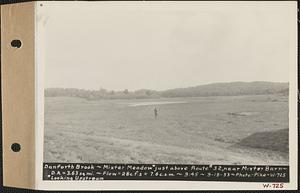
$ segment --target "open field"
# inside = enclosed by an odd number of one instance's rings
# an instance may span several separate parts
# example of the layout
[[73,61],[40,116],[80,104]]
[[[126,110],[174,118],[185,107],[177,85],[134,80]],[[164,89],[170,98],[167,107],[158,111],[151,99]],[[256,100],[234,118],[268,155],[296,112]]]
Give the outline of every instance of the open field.
[[[45,125],[44,162],[84,162],[107,163],[146,163],[191,164],[288,164],[288,97],[281,95],[254,95],[248,96],[191,97],[152,99],[131,99],[99,100],[89,101],[85,99],[73,97],[45,97]],[[155,119],[153,110],[155,106],[158,110],[158,118]]]

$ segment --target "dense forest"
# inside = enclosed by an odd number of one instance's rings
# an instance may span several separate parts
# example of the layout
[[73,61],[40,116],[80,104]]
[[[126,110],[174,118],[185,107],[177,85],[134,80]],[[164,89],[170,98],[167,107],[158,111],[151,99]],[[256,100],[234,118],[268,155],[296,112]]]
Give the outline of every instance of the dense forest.
[[288,91],[289,87],[288,83],[262,82],[233,82],[229,83],[216,83],[192,87],[171,89],[162,91],[158,91],[145,89],[142,89],[134,91],[129,91],[127,88],[121,91],[107,90],[102,88],[98,90],[89,90],[73,88],[49,88],[45,89],[45,97],[58,97],[62,96],[69,97],[77,97],[84,98],[88,100],[109,99],[136,99],[157,98],[166,97],[164,98],[181,97],[189,97],[212,96],[226,96],[249,95],[278,94],[288,95]]

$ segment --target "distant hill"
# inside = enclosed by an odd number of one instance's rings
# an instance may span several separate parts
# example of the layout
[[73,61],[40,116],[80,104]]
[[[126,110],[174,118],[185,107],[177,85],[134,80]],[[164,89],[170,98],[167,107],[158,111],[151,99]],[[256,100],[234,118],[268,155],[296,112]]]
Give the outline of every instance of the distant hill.
[[289,87],[288,83],[263,82],[232,82],[230,83],[215,83],[211,84],[185,88],[180,88],[163,91],[161,94],[164,97],[177,97],[200,96],[225,96],[246,95],[250,95],[273,94],[277,93],[288,94],[288,87]]
[[157,91],[153,90],[143,89],[135,91],[130,91],[126,89],[122,91],[116,91],[103,89],[97,90],[88,90],[72,88],[51,88],[45,89],[45,97],[56,97],[61,96],[76,97],[85,98],[89,100],[108,99],[133,99],[154,98],[167,97],[165,98],[178,97],[189,97],[212,96],[227,96],[250,95],[277,94],[288,95],[289,86],[288,83],[266,82],[232,82],[228,83],[216,83],[191,87],[183,88],[179,88],[162,91]]

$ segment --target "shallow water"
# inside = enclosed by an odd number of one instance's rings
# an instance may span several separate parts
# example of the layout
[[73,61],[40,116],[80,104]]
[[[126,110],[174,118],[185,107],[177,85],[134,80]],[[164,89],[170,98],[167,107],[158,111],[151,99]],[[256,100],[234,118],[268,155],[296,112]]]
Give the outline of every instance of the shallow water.
[[158,101],[154,102],[143,102],[129,103],[128,106],[134,106],[132,107],[139,106],[146,106],[159,105],[174,104],[178,104],[189,103],[186,101],[178,101],[174,102],[166,101]]

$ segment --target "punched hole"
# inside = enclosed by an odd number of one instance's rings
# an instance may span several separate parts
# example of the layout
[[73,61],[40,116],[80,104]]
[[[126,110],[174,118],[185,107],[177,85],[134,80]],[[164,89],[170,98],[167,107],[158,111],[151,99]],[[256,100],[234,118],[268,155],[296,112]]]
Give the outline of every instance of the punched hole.
[[16,39],[11,41],[11,46],[15,48],[20,48],[22,46],[22,42],[19,40]]
[[15,152],[19,152],[21,149],[21,145],[18,143],[13,143],[11,146],[12,151]]

